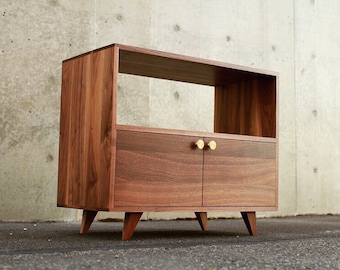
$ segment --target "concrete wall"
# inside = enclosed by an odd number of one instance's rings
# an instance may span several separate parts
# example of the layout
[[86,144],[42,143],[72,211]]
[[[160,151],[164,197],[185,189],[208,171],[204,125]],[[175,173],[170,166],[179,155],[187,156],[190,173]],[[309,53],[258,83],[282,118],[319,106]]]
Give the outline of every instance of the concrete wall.
[[340,105],[340,79],[339,75],[340,65],[340,13],[340,2],[335,0],[331,1],[318,1],[314,0],[304,5],[298,0],[295,9],[295,27],[296,31],[295,38],[295,79],[296,113],[296,209],[297,213],[340,213],[340,208],[340,115],[339,111]]
[[[340,2],[335,0],[324,1],[316,0],[282,1],[240,0],[141,0],[137,1],[115,0],[55,0],[19,1],[0,0],[0,216],[0,220],[78,220],[80,211],[56,207],[61,67],[62,60],[90,50],[114,43],[121,43],[277,71],[280,75],[279,109],[280,113],[280,136],[279,211],[259,214],[269,216],[313,213],[317,214],[340,213],[340,168],[338,164],[340,157],[340,124],[338,108],[340,104],[340,86],[338,72],[340,68]],[[122,76],[119,91],[119,121],[123,123],[200,130],[211,130],[213,92],[206,91],[181,84],[165,84],[159,81]],[[166,218],[192,216],[192,213],[171,214],[149,213],[144,218]],[[237,213],[211,213],[211,215],[237,216]],[[100,218],[122,215],[101,213]],[[138,80],[138,88],[134,80]]]

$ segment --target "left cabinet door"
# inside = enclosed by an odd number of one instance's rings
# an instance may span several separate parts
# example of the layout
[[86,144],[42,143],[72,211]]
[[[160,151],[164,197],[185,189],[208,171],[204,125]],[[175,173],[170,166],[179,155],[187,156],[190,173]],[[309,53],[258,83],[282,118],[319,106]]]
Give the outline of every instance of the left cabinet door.
[[192,136],[152,133],[154,132],[126,131],[117,130],[117,137],[116,162],[116,171],[114,189],[114,203],[115,207],[151,207],[202,206],[202,175],[203,151],[195,147],[195,142],[202,138]]

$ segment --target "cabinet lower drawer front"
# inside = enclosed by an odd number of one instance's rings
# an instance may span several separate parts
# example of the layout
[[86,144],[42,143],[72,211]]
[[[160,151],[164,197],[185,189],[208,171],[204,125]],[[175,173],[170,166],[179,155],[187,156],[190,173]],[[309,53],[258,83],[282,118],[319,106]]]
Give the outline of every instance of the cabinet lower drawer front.
[[202,165],[203,157],[202,152],[193,147],[196,137],[132,131],[122,131],[118,130],[117,135],[116,166],[116,171],[114,189],[114,203],[115,207],[144,206],[151,206],[155,207],[164,206],[168,207],[185,206],[202,206]]
[[277,200],[276,143],[270,142],[243,141],[241,140],[216,140],[217,147],[215,151],[207,150],[204,155],[203,197],[203,206],[234,206],[247,207],[251,206],[262,207],[273,207],[277,206]]

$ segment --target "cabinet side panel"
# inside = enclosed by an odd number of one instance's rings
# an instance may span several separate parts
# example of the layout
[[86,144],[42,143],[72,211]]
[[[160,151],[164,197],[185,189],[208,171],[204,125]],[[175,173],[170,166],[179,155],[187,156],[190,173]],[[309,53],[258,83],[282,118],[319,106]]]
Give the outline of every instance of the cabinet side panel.
[[58,193],[58,206],[103,210],[109,209],[109,200],[112,183],[111,163],[114,133],[112,129],[115,125],[115,117],[113,117],[114,96],[113,81],[113,48],[108,48],[63,62],[61,105],[59,160]]
[[109,209],[110,197],[112,182],[112,172],[111,165],[112,153],[114,146],[114,137],[115,117],[113,117],[113,111],[114,105],[113,98],[115,95],[113,85],[114,48],[110,47],[103,50],[96,51],[91,55],[92,59],[91,71],[92,83],[91,89],[87,100],[90,112],[85,120],[89,125],[89,135],[87,148],[88,156],[86,172],[86,189],[85,208],[90,209],[106,210]]
[[252,80],[243,81],[227,84],[223,86],[216,86],[215,91],[215,132],[220,132],[245,135],[269,137],[276,137],[276,86],[275,77],[259,77]]
[[84,174],[84,170],[87,158],[87,153],[84,146],[86,141],[88,141],[88,129],[86,123],[86,117],[88,113],[86,107],[87,93],[91,85],[91,78],[89,74],[91,63],[89,54],[83,57],[75,58],[69,61],[63,62],[62,97],[60,128],[60,146],[59,169],[58,194],[58,205],[62,206],[75,207],[79,208],[84,206],[84,196],[86,181]]
[[82,188],[83,184],[81,172],[83,163],[82,146],[82,137],[83,133],[82,118],[82,107],[84,104],[84,95],[82,87],[83,72],[84,64],[84,58],[77,58],[73,60],[72,84],[70,89],[71,91],[71,107],[70,111],[71,115],[70,126],[70,136],[69,141],[71,150],[69,154],[69,180],[70,178],[69,185],[71,201],[71,205],[81,207],[82,195]]
[[81,88],[81,97],[82,105],[80,109],[80,125],[81,129],[80,136],[81,143],[79,160],[81,163],[79,167],[80,178],[81,180],[77,187],[81,193],[81,197],[78,206],[82,208],[85,206],[86,191],[87,185],[87,171],[89,155],[90,127],[89,120],[91,115],[90,108],[90,98],[92,87],[92,59],[91,54],[83,56],[83,66],[81,72],[80,86]]
[[70,145],[69,139],[70,137],[70,130],[71,110],[72,106],[71,101],[71,85],[72,87],[71,79],[73,76],[73,62],[69,61],[64,63],[62,67],[62,82],[61,101],[60,124],[59,147],[58,179],[58,189],[57,202],[58,206],[67,206],[70,204],[69,199],[69,169]]

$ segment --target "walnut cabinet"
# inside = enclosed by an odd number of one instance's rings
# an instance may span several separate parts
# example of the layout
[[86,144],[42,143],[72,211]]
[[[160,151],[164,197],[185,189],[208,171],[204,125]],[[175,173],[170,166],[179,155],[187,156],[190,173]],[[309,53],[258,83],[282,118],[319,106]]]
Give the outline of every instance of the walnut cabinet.
[[[207,211],[240,211],[250,235],[256,235],[256,211],[270,211],[277,210],[278,199],[277,162],[277,95],[278,73],[239,66],[224,63],[118,44],[114,44],[64,61],[62,65],[62,78],[58,190],[57,206],[84,209],[80,233],[87,233],[98,211],[112,211],[125,212],[122,240],[129,240],[143,212],[168,211],[194,211],[202,229],[207,230]],[[215,90],[214,109],[214,133],[143,127],[117,124],[117,93],[119,73],[212,86]]]

